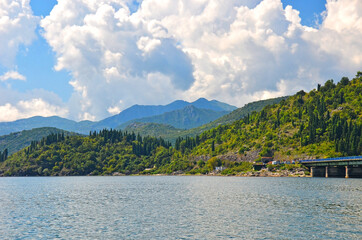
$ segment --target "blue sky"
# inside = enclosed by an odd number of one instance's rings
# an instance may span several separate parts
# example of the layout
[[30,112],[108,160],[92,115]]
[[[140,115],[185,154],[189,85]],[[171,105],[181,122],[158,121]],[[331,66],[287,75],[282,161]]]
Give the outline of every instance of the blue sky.
[[324,0],[283,0],[283,6],[286,7],[287,5],[291,5],[292,7],[300,12],[301,22],[304,25],[311,26],[315,26],[316,22],[321,22],[322,18],[321,17],[321,13],[326,10],[325,7],[326,1]]
[[[139,11],[139,1],[126,1],[130,12],[136,13],[137,17],[129,17],[130,23],[135,24],[134,19],[140,16],[148,24],[148,28],[134,29],[134,34],[116,32],[111,36],[110,47],[101,45],[110,39],[76,39],[62,38],[68,31],[53,28],[57,15],[50,18],[49,14],[58,1],[52,0],[31,0],[30,5],[36,25],[32,42],[27,44],[27,35],[18,45],[14,62],[9,65],[5,60],[0,66],[0,86],[4,92],[9,92],[7,97],[0,97],[0,110],[11,112],[8,117],[3,115],[0,121],[13,120],[33,114],[46,115],[57,114],[77,120],[87,119],[97,120],[116,113],[133,104],[164,104],[177,98],[188,100],[200,97],[213,98],[233,104],[239,107],[250,101],[289,93],[282,84],[295,81],[297,87],[310,88],[323,79],[349,74],[360,69],[349,69],[345,71],[338,67],[338,59],[328,59],[338,53],[347,58],[348,51],[354,51],[353,46],[343,52],[339,49],[330,50],[321,45],[318,55],[312,51],[316,43],[307,27],[327,36],[327,32],[320,28],[323,19],[320,14],[326,10],[326,1],[304,0],[282,0],[282,6],[287,16],[295,16],[295,12],[286,9],[287,5],[299,11],[300,25],[285,17],[278,7],[279,0],[245,0],[246,6],[250,7],[250,13],[262,12],[261,18],[269,19],[264,27],[275,33],[273,38],[263,35],[265,39],[259,42],[261,36],[253,36],[250,26],[244,28],[251,33],[249,41],[241,38],[236,41],[248,50],[238,53],[232,52],[221,52],[226,46],[220,46],[219,53],[210,46],[207,50],[205,44],[196,45],[195,39],[202,41],[201,32],[207,33],[210,22],[201,25],[189,37],[181,23],[171,23],[167,14],[172,14],[173,5],[167,8],[167,4],[159,5],[151,0]],[[220,13],[211,13],[212,27],[221,42],[223,32],[228,31],[229,37],[222,42],[232,41],[231,24],[238,22],[235,10],[244,1],[234,1],[234,3],[219,7]],[[80,18],[89,19],[81,12],[90,10],[85,5],[75,6],[65,0],[60,11],[66,14],[66,8],[77,7],[74,11]],[[46,111],[26,110],[27,102],[31,102],[52,110]],[[99,13],[110,16],[112,6],[116,12],[123,7],[111,3]],[[263,62],[257,68],[253,62],[261,59],[283,59],[275,65]],[[206,0],[202,5],[190,6],[190,14],[197,14],[209,4]],[[27,80],[17,80],[6,77],[8,72],[16,72]],[[303,58],[307,59],[314,58],[314,63],[296,68]],[[285,24],[293,24],[303,32],[294,32],[292,36]],[[289,51],[282,50],[277,42],[282,38]],[[85,25],[81,33],[74,27],[75,37],[89,30]],[[296,46],[308,46],[311,50],[298,51]],[[244,11],[249,23],[257,20]],[[330,16],[325,25],[333,26],[334,19]],[[290,73],[286,72],[285,66],[288,65],[296,71]],[[316,78],[307,84],[304,80],[312,75]],[[288,57],[294,57],[298,54],[298,61],[288,61]],[[265,75],[261,74],[259,69],[265,69],[271,73]],[[105,56],[111,56],[113,63],[103,60]],[[329,6],[338,10],[344,3]],[[100,27],[96,25],[105,35],[107,26]],[[240,61],[240,68],[233,66],[234,61]],[[270,49],[264,51],[257,47],[263,45]],[[95,74],[86,71],[87,63]],[[41,92],[40,96],[29,97],[36,92]],[[124,78],[123,82],[115,83],[117,78]],[[328,68],[324,65],[323,58],[328,60]],[[210,58],[202,60],[205,56],[203,52],[208,54]],[[51,96],[56,96],[57,100],[52,103]],[[277,5],[272,10],[267,5]],[[75,53],[82,54],[83,58],[79,58]],[[180,22],[184,16],[177,16]],[[228,66],[224,61],[231,61]],[[354,0],[352,4],[360,4]],[[71,48],[77,52],[69,52]],[[236,99],[238,95],[245,97]],[[12,41],[10,37],[5,41]],[[153,29],[158,29],[156,34]]]

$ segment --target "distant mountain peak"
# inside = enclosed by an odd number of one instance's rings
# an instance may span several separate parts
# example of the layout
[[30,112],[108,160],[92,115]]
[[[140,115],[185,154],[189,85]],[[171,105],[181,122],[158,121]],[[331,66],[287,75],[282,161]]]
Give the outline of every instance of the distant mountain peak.
[[202,97],[193,102],[199,102],[204,101],[209,102],[209,100],[205,98]]

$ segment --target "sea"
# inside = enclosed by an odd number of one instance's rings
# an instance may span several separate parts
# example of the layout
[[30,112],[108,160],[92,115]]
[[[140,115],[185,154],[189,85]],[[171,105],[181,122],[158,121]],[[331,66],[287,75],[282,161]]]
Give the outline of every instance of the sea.
[[12,177],[0,178],[0,239],[304,239],[362,239],[362,179],[320,178],[268,178],[204,176],[131,176],[95,177],[88,176],[84,177]]

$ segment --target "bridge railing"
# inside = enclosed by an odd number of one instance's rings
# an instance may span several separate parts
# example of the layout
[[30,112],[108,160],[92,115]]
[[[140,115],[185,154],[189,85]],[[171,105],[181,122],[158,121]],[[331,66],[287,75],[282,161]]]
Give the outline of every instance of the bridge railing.
[[335,161],[352,160],[362,160],[362,156],[350,156],[348,157],[341,157],[333,158],[317,159],[303,160],[299,160],[300,163],[314,162],[329,161]]

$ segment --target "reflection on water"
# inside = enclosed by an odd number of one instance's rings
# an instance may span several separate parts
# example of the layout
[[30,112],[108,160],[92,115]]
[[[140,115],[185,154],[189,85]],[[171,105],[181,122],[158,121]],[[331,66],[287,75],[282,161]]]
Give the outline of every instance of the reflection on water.
[[58,238],[65,239],[225,239],[229,238],[242,239],[362,239],[362,180],[358,179],[292,178],[256,178],[177,176],[139,176],[135,177],[78,177],[0,178],[0,239],[19,239],[23,238],[40,239]]

